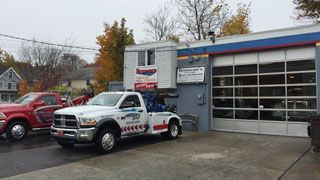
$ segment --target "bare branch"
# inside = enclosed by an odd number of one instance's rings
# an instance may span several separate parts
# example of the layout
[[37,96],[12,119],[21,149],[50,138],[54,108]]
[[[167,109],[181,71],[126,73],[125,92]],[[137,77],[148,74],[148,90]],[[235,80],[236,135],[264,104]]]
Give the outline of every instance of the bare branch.
[[166,5],[165,5],[161,7],[160,7],[158,11],[156,13],[149,15],[147,15],[144,21],[145,25],[144,31],[146,32],[148,37],[153,40],[158,41],[165,39],[167,39],[171,36],[174,35],[177,31],[177,24],[171,16],[170,18],[171,12],[170,8]]
[[177,5],[179,14],[177,20],[181,25],[181,29],[185,30],[190,35],[196,40],[207,39],[207,33],[210,31],[218,31],[223,23],[228,19],[229,9],[228,5],[222,0],[175,0],[175,4]]
[[22,61],[26,62],[32,65],[30,70],[34,79],[38,81],[41,87],[45,90],[51,85],[56,84],[58,79],[60,78],[63,73],[63,66],[62,59],[64,52],[68,52],[69,48],[63,47],[57,47],[39,43],[35,42],[31,44],[22,44],[19,55]]

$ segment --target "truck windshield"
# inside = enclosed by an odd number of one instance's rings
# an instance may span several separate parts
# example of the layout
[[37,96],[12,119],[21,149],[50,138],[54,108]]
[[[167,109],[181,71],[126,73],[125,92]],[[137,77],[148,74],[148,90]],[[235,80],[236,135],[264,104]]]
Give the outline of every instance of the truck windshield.
[[28,104],[34,100],[37,96],[38,95],[30,93],[28,94],[27,94],[21,97],[14,102],[20,104],[26,105],[27,104]]
[[88,105],[93,105],[110,106],[115,106],[122,96],[122,94],[107,94],[103,93],[101,94],[100,94],[91,99],[87,104]]

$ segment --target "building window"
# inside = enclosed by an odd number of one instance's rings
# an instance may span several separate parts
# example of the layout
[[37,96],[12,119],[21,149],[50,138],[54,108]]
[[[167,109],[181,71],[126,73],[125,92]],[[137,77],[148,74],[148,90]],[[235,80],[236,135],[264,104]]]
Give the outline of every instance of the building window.
[[145,52],[143,51],[139,51],[138,54],[138,66],[145,66]]
[[9,94],[1,94],[1,102],[8,102],[9,100]]
[[11,71],[9,71],[9,78],[12,78],[13,76],[13,72]]
[[0,89],[4,89],[4,83],[2,82],[0,82]]
[[148,50],[147,53],[147,59],[148,57],[147,61],[148,59],[147,65],[155,65],[155,50]]
[[86,85],[89,86],[90,84],[90,80],[86,80]]
[[12,90],[17,90],[17,83],[13,82],[12,81],[11,86]]
[[11,90],[12,88],[12,83],[8,83],[8,90]]

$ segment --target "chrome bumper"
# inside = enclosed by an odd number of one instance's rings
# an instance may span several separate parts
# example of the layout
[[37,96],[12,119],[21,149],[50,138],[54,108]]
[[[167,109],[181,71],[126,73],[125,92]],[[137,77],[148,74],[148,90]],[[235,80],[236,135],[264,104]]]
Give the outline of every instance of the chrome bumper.
[[72,129],[61,128],[53,127],[52,125],[51,130],[51,134],[54,138],[58,138],[74,140],[79,142],[86,141],[92,141],[93,139],[95,128],[90,128]]

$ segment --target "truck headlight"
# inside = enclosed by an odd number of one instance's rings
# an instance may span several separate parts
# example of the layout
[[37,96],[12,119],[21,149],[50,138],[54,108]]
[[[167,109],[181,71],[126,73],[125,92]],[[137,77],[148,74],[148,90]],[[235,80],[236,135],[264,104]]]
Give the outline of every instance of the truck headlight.
[[3,120],[7,119],[6,118],[6,115],[4,113],[0,112],[0,121]]
[[89,117],[79,117],[80,125],[83,126],[95,126],[97,124],[95,120],[93,118]]

